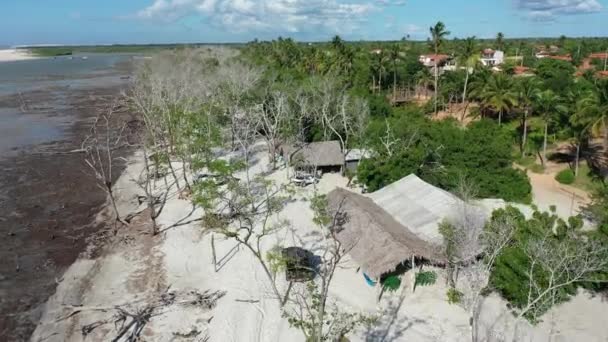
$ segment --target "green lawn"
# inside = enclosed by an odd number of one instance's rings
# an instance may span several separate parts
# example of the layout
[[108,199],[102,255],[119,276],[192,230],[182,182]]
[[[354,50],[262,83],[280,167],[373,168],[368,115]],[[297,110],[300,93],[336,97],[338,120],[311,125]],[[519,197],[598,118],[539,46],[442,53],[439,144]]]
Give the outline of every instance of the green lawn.
[[593,171],[589,167],[586,162],[581,162],[579,169],[579,173],[575,181],[572,185],[573,186],[582,190],[592,193],[596,191],[601,184],[601,182],[595,178]]

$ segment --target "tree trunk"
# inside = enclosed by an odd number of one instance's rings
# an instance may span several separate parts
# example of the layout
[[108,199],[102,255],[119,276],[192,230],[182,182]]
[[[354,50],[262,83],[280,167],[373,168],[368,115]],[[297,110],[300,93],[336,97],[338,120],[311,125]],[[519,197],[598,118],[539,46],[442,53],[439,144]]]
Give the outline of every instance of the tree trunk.
[[438,67],[436,62],[434,69],[434,114],[437,115],[438,113]]
[[466,74],[464,86],[462,101],[463,106],[466,101],[467,94],[467,90],[469,78],[469,73],[468,66],[465,70]]
[[376,75],[372,75],[372,93],[376,94],[375,93],[376,87],[375,76]]
[[394,63],[393,69],[394,67],[393,74],[393,102],[397,101],[396,100],[396,87],[397,83],[396,72],[396,64]]
[[549,125],[546,121],[545,124],[545,136],[543,140],[543,160],[547,160],[547,136],[549,133]]
[[521,148],[522,158],[525,157],[525,151],[527,140],[527,122],[528,110],[527,108],[524,112],[523,121],[523,128],[522,139]]
[[502,108],[499,112],[499,116],[498,121],[499,126],[501,126],[502,122],[502,111],[503,113]]
[[581,144],[580,140],[577,144],[576,150],[575,165],[575,177],[578,177],[580,161],[580,142]]

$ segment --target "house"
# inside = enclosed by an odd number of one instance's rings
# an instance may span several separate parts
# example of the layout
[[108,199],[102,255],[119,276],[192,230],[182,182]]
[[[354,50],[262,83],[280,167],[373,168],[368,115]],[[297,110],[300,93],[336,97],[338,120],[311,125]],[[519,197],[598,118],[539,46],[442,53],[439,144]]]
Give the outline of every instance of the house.
[[345,166],[347,171],[356,172],[360,161],[371,157],[371,151],[363,149],[350,149],[345,156]]
[[573,59],[572,59],[571,55],[567,54],[569,55],[550,55],[546,57],[546,58],[563,61],[568,62],[572,62]]
[[534,74],[533,70],[531,68],[523,66],[516,66],[513,68],[513,72],[515,76],[521,76],[519,77],[528,76],[533,76]]
[[285,145],[280,147],[279,151],[288,164],[297,170],[316,171],[321,171],[322,173],[333,172],[341,172],[344,165],[344,157],[341,146],[339,141],[325,141],[309,143],[300,146],[290,145]]
[[420,55],[419,58],[420,63],[421,63],[425,66],[431,68],[438,66],[440,67],[446,64],[451,58],[449,55],[441,54],[429,54],[427,55]]
[[505,59],[505,55],[503,51],[490,49],[486,49],[482,52],[480,60],[481,62],[484,66],[491,66],[489,67],[497,66],[503,64]]
[[[422,259],[434,264],[442,264],[446,261],[441,249],[443,238],[439,229],[441,223],[445,221],[457,225],[467,225],[472,235],[478,236],[492,212],[494,205],[488,207],[466,203],[450,193],[425,182],[415,175],[410,175],[378,191],[365,196],[356,194],[342,189],[336,189],[328,195],[331,210],[334,214],[340,212],[346,216],[341,219],[344,223],[333,233],[336,237],[368,276],[377,278],[396,269],[400,264],[413,258]],[[473,242],[478,240],[471,237],[471,257],[475,257],[480,247]]]

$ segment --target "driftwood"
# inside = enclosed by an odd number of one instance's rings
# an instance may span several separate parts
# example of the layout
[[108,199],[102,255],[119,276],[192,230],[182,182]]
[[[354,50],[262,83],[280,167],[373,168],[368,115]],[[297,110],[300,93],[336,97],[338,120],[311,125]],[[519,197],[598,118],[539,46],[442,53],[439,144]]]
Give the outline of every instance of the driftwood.
[[112,316],[105,319],[98,320],[82,326],[81,332],[84,339],[97,328],[108,324],[113,323],[117,330],[115,337],[109,341],[117,342],[121,341],[132,342],[138,341],[141,333],[147,324],[151,321],[153,317],[163,315],[167,308],[174,306],[189,307],[198,307],[206,310],[210,310],[214,308],[218,300],[225,295],[226,291],[206,291],[202,293],[195,290],[187,292],[170,292],[168,290],[162,294],[119,305],[111,306],[65,306],[74,309],[70,313],[56,320],[58,322],[66,320],[88,311],[113,312]]

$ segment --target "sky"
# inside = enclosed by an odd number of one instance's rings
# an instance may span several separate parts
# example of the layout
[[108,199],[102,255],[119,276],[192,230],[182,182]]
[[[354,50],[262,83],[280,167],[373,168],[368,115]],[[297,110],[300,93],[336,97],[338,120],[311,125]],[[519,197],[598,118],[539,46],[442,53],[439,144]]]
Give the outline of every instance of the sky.
[[480,38],[490,38],[502,31],[506,37],[593,36],[608,36],[608,0],[442,0],[438,1],[420,0],[45,0],[0,0],[0,45],[63,44],[121,44],[209,42],[244,42],[256,39],[272,39],[280,36],[305,41],[327,40],[337,34],[348,40],[396,40],[408,35],[412,39],[427,39],[430,25],[443,20],[453,37],[476,36]]

